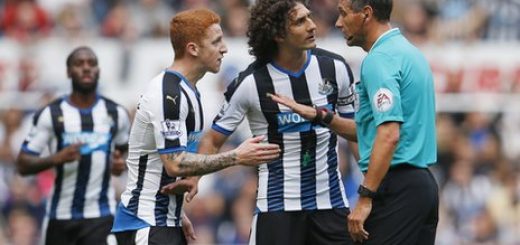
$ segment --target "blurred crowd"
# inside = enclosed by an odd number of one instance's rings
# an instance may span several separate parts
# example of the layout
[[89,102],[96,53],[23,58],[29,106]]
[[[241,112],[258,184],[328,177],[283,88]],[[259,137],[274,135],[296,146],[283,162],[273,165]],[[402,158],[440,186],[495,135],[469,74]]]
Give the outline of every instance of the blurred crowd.
[[[224,30],[228,37],[244,36],[247,29],[248,7],[255,0],[89,0],[0,0],[0,36],[14,39],[19,42],[27,43],[36,42],[42,38],[57,37],[68,39],[80,39],[93,36],[111,38],[126,42],[130,42],[143,38],[168,37],[168,21],[171,16],[181,10],[198,7],[210,7],[222,16]],[[516,0],[501,0],[497,1],[481,0],[396,0],[392,20],[416,43],[428,42],[489,40],[494,41],[512,41],[520,39],[520,3]],[[339,35],[333,26],[337,16],[336,0],[310,0],[310,5],[313,11],[314,19],[318,26],[318,36],[325,37],[331,35]]]
[[[433,168],[439,184],[441,202],[437,244],[493,244],[520,245],[520,109],[491,112],[471,112],[439,113],[437,118],[438,142],[438,164]],[[161,38],[166,42],[169,32],[169,18],[180,10],[202,6],[209,7],[221,15],[225,34],[229,37],[244,37],[247,29],[248,8],[252,0],[20,0],[0,0],[0,42],[14,42],[28,49],[48,39],[60,39],[70,42],[93,38],[110,39],[131,50],[133,43],[141,40]],[[520,44],[520,0],[395,0],[393,21],[407,37],[420,47],[429,43],[442,44],[483,42]],[[0,244],[33,245],[38,240],[45,211],[44,203],[53,185],[54,173],[49,170],[33,177],[23,178],[16,174],[14,161],[28,130],[31,113],[56,95],[46,92],[42,99],[29,110],[1,107],[0,112]],[[254,169],[235,167],[202,178],[199,195],[185,209],[194,224],[199,244],[242,244],[247,241],[254,208],[257,179]],[[15,85],[6,86],[5,65],[0,58],[0,91],[10,90],[24,92],[38,91],[38,72],[30,55],[21,57],[16,65],[18,73]],[[310,3],[320,38],[341,37],[334,25],[337,15],[336,0],[311,0]],[[362,177],[345,142],[340,141],[340,156],[345,188],[352,204],[356,201],[356,189]],[[447,75],[440,93],[463,93],[462,81],[473,83],[479,82],[453,71]],[[238,133],[226,147],[233,147],[246,137],[248,133]],[[237,71],[223,69],[222,83],[229,82]],[[120,192],[125,180],[124,175],[114,181]],[[498,91],[520,91],[520,85]],[[0,44],[0,57],[5,47]],[[520,69],[516,78],[520,84]],[[12,103],[19,103],[14,97]]]

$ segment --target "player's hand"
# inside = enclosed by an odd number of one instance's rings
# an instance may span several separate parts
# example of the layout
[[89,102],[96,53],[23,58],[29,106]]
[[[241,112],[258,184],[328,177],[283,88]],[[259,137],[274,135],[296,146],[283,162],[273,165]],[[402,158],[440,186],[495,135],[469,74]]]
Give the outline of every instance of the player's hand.
[[197,238],[195,234],[195,233],[193,225],[187,216],[184,214],[182,218],[182,227],[185,237],[188,242],[193,241],[195,241]]
[[80,150],[81,144],[77,143],[78,144],[73,144],[66,147],[61,150],[55,154],[54,154],[52,158],[53,162],[57,165],[59,165],[75,161],[80,159],[81,157]]
[[189,203],[198,192],[198,184],[200,177],[196,176],[192,177],[187,177],[183,179],[178,180],[174,182],[164,186],[161,189],[161,193],[164,194],[172,194],[179,195],[184,194],[186,191],[187,193],[185,197],[186,202]]
[[356,206],[353,211],[348,217],[348,230],[354,242],[361,242],[368,239],[369,234],[364,228],[364,224],[371,211],[372,207],[372,199],[365,197],[360,197]]
[[256,136],[258,137],[251,138],[245,141],[234,150],[236,154],[237,159],[240,165],[249,166],[256,166],[276,159],[280,157],[280,149],[277,144],[265,143],[260,143],[264,140],[265,136]]
[[267,97],[271,98],[274,101],[278,103],[286,106],[296,113],[308,120],[311,121],[316,117],[316,111],[313,107],[297,103],[296,101],[288,97],[279,94],[275,94],[267,93]]
[[114,175],[118,176],[122,174],[126,169],[126,165],[124,155],[121,151],[116,149],[112,154],[112,158],[111,173]]

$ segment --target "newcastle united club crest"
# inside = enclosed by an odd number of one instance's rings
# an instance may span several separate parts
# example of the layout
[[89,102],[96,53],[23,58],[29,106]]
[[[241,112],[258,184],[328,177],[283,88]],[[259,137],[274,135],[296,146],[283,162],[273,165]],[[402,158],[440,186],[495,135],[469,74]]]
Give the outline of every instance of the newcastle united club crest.
[[332,83],[329,79],[326,78],[325,77],[319,85],[318,92],[322,95],[329,95],[333,93],[334,89],[334,87]]

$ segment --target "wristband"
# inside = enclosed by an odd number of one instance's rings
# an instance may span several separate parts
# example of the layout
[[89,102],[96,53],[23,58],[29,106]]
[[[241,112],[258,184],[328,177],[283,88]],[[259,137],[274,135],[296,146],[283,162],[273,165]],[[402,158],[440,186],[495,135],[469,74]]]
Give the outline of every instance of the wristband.
[[362,185],[360,185],[357,191],[360,197],[367,197],[373,199],[377,197],[377,192],[375,192]]
[[326,110],[326,113],[322,120],[322,124],[323,124],[327,126],[330,124],[333,119],[334,115],[331,111]]

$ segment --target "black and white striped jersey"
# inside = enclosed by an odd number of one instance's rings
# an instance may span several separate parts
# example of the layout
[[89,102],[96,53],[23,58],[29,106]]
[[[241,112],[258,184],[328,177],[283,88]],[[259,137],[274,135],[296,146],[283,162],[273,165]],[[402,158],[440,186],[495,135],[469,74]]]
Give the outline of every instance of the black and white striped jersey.
[[266,96],[267,93],[275,93],[290,97],[302,104],[325,107],[332,111],[337,111],[341,116],[352,117],[354,112],[353,103],[353,77],[349,67],[340,56],[321,49],[313,49],[307,54],[308,59],[301,71],[294,73],[279,67],[273,62],[266,64],[253,63],[230,84],[225,94],[225,102],[219,114],[215,119],[212,128],[217,131],[229,136],[246,116],[253,135],[267,135],[268,142],[278,144],[282,150],[281,159],[259,166],[259,182],[257,196],[257,212],[328,209],[348,206],[337,164],[337,154],[336,150],[337,136],[327,128],[313,124],[284,106],[276,103]]
[[47,214],[50,219],[73,219],[94,218],[113,215],[115,210],[115,193],[110,183],[111,173],[111,152],[114,145],[127,145],[130,125],[128,114],[123,107],[106,98],[98,96],[95,103],[91,108],[81,109],[74,107],[69,101],[68,97],[59,98],[42,109],[34,115],[32,128],[22,147],[23,152],[37,156],[48,148],[52,155],[70,144],[82,143],[80,150],[81,156],[80,160],[55,167],[56,175],[53,191],[48,200]]
[[199,92],[180,74],[174,71],[166,70],[151,80],[146,91],[141,96],[138,103],[138,107],[131,130],[129,144],[129,155],[127,160],[128,178],[126,189],[122,195],[121,202],[116,215],[113,231],[135,230],[149,226],[180,226],[183,195],[166,195],[159,193],[162,187],[181,178],[168,176],[160,158],[160,154],[182,151],[196,152],[203,127],[203,115]]

